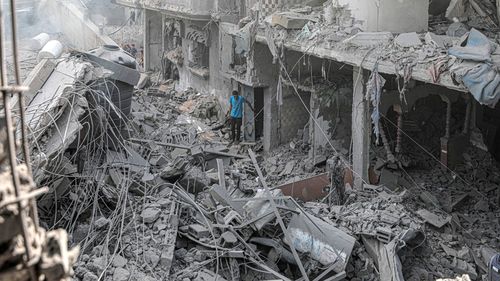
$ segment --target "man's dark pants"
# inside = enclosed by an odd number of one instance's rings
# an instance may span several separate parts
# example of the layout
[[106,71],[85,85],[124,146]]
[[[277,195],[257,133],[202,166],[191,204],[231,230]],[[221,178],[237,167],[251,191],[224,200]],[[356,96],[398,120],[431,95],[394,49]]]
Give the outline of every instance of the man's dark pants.
[[236,141],[240,141],[241,130],[242,122],[242,118],[239,118],[231,117],[231,138],[233,142]]

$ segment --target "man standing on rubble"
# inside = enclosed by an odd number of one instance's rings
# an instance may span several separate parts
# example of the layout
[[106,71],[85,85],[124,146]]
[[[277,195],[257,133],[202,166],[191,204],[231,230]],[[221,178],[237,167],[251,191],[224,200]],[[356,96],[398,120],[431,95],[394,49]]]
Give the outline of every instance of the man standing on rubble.
[[241,133],[241,129],[243,113],[243,104],[246,103],[250,107],[252,111],[255,111],[253,107],[244,97],[239,95],[239,91],[233,91],[230,100],[230,106],[229,110],[227,114],[228,116],[230,113],[231,131],[231,139],[232,139],[231,143],[239,144]]

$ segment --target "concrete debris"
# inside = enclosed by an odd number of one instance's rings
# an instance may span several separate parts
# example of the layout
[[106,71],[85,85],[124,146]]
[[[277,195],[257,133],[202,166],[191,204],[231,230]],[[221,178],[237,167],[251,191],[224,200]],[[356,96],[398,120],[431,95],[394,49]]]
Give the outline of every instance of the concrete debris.
[[[485,280],[491,258],[500,249],[498,215],[500,173],[492,156],[497,145],[495,109],[484,108],[464,94],[442,90],[439,86],[466,91],[449,72],[462,63],[447,52],[471,26],[481,25],[498,32],[498,20],[492,20],[495,6],[489,1],[453,1],[444,4],[439,13],[412,26],[395,24],[391,7],[417,14],[429,10],[418,1],[379,1],[377,22],[359,12],[367,8],[354,1],[308,1],[295,8],[283,2],[277,8],[264,1],[253,8],[205,1],[191,10],[183,7],[166,17],[159,13],[176,7],[139,0],[145,23],[145,50],[123,46],[131,55],[133,67],[105,60],[92,51],[88,53],[76,52],[37,65],[43,81],[28,80],[37,90],[30,93],[26,116],[35,184],[50,186],[40,199],[39,212],[44,227],[68,229],[69,237],[58,231],[36,231],[35,255],[41,258],[37,268],[48,276],[67,278],[74,272],[74,280],[148,281],[153,280],[344,280],[439,280],[464,274],[454,280]],[[0,242],[10,254],[0,253],[0,280],[5,268],[23,259],[17,208],[0,205]],[[229,142],[232,119],[226,120],[227,95],[236,88],[245,99],[242,122],[244,141]],[[489,42],[488,66],[493,73],[499,54]],[[11,186],[0,189],[0,200],[13,200]],[[31,42],[34,50],[47,39],[42,33]],[[117,92],[109,89],[116,81],[130,86]],[[79,256],[68,250],[67,241],[82,248]],[[383,146],[371,139],[372,125],[383,142]],[[466,146],[470,135],[480,148]],[[435,161],[440,154],[458,161],[442,161]],[[119,0],[119,4],[136,7],[132,0]],[[456,137],[464,140],[463,150],[453,141]],[[0,164],[5,165],[7,153],[0,153]],[[4,166],[0,178],[10,182]],[[6,147],[5,137],[0,133],[1,148]],[[370,82],[366,70],[376,74]],[[133,29],[126,24],[120,33]],[[45,250],[57,245],[55,253]]]
[[144,222],[147,223],[154,223],[160,216],[161,210],[157,208],[151,207],[150,208],[146,208],[146,209],[142,211],[141,216]]
[[374,47],[380,45],[384,45],[390,42],[394,38],[392,33],[388,32],[360,32],[355,35],[343,41],[345,43],[349,45],[353,45],[359,47]]
[[425,209],[421,209],[416,212],[419,216],[423,218],[426,222],[438,228],[440,228],[451,221],[451,216],[446,215],[448,216],[443,217],[433,213]]
[[303,14],[288,12],[285,12],[281,13],[276,13],[272,15],[272,20],[271,22],[273,26],[279,25],[280,26],[286,29],[301,29],[310,21],[317,21],[316,19],[302,15]]
[[422,42],[419,37],[417,33],[413,32],[411,33],[404,33],[400,34],[394,39],[394,43],[399,46],[405,48],[409,48],[411,47],[416,48],[422,45]]

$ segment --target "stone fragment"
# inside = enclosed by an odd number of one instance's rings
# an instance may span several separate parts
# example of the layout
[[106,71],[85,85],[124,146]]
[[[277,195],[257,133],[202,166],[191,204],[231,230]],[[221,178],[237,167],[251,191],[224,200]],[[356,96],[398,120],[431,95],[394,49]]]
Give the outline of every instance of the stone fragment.
[[462,260],[455,258],[452,262],[450,266],[451,269],[457,273],[461,274],[465,274],[469,275],[472,280],[476,280],[478,276],[476,270],[473,265],[470,264]]
[[116,268],[113,273],[112,281],[126,281],[128,280],[130,276],[130,272],[128,270],[121,268]]
[[94,274],[91,272],[87,272],[83,277],[83,281],[96,281],[98,280],[98,276]]
[[425,209],[422,209],[416,212],[421,217],[428,223],[438,228],[440,228],[451,221],[451,216],[447,216],[445,217],[439,216]]
[[112,263],[114,267],[124,267],[127,263],[128,262],[126,258],[125,258],[120,255],[116,255],[114,258]]
[[90,263],[87,264],[88,269],[94,273],[94,274],[99,275],[103,272],[106,267],[106,261],[105,257],[96,257],[98,258],[94,258],[94,260]]
[[160,256],[158,256],[154,251],[150,250],[149,250],[144,253],[144,255],[145,259],[149,266],[151,266],[151,268],[155,268],[158,264],[160,260]]
[[108,219],[104,217],[101,217],[95,221],[95,225],[97,229],[101,229],[105,226],[109,224],[109,220]]
[[159,218],[161,211],[160,209],[156,208],[147,208],[142,211],[141,216],[145,224],[146,223],[153,223]]
[[416,32],[413,32],[409,33],[403,33],[398,35],[394,40],[395,44],[401,47],[406,48],[414,47],[414,48],[418,47],[422,45],[422,43],[417,33]]

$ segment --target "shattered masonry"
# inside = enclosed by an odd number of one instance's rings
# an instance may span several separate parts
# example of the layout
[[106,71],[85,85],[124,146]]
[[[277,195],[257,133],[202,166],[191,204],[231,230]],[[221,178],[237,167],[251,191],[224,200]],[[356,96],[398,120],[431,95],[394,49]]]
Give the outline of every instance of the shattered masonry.
[[[499,1],[455,0],[384,0],[369,2],[358,0],[299,1],[295,0],[202,1],[154,0],[75,1],[51,0],[43,1],[17,1],[19,54],[7,57],[1,67],[10,85],[20,84],[15,69],[17,56],[25,93],[4,99],[0,127],[0,280],[111,280],[115,281],[192,280],[354,280],[358,281],[479,280],[500,280],[495,268],[500,268],[500,110]],[[231,121],[226,116],[233,89],[245,98],[241,139],[231,144]],[[15,47],[8,34],[1,45],[11,52]],[[7,137],[16,138],[22,146],[12,149]],[[2,87],[3,98],[9,88]]]

